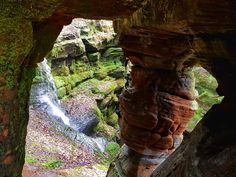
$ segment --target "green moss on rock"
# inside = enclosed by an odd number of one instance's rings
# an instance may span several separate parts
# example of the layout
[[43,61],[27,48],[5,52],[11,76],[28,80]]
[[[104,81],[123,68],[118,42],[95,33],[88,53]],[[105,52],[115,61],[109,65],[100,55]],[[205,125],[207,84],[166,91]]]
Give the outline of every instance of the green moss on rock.
[[58,89],[67,85],[68,83],[67,82],[67,78],[62,76],[54,76],[54,81],[57,89]]
[[67,91],[66,87],[62,87],[58,89],[57,90],[57,94],[59,99],[61,99],[66,96]]
[[196,125],[203,117],[207,112],[214,104],[218,104],[222,101],[223,97],[218,95],[218,94],[216,91],[217,86],[218,88],[218,84],[215,78],[209,73],[204,69],[200,67],[196,67],[193,69],[195,81],[195,87],[199,95],[196,100],[198,104],[198,108],[188,126],[189,131],[193,130]]
[[99,52],[95,52],[97,53],[88,53],[87,55],[90,62],[96,62],[100,60],[101,58],[101,53]]
[[104,51],[103,58],[114,60],[118,60],[122,58],[124,54],[123,55],[123,51],[122,48],[116,47],[110,47],[112,48],[108,48],[105,52]]
[[69,83],[70,83],[73,88],[79,83],[89,78],[91,78],[91,72],[89,71],[85,72],[83,72],[79,74],[72,74],[70,77]]
[[109,115],[106,122],[107,122],[108,125],[110,125],[114,127],[118,124],[118,116],[114,111],[113,114]]

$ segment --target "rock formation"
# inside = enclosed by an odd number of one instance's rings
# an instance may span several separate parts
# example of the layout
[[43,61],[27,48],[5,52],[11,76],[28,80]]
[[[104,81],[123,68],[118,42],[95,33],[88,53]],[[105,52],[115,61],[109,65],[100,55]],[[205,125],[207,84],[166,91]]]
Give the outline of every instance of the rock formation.
[[[235,62],[236,54],[234,50],[236,46],[236,2],[229,0],[217,0],[213,1],[207,0],[188,1],[162,0],[109,0],[100,1],[90,0],[86,1],[76,0],[67,1],[63,0],[17,1],[6,0],[0,3],[0,118],[0,175],[4,177],[13,177],[21,176],[22,167],[24,162],[24,150],[28,113],[29,92],[36,62],[41,61],[51,49],[53,44],[64,25],[68,24],[75,17],[81,17],[95,19],[113,19],[126,16],[128,19],[118,20],[115,26],[120,35],[120,45],[124,49],[125,54],[134,65],[132,73],[132,85],[123,92],[120,100],[121,104],[122,116],[120,122],[122,138],[128,147],[120,155],[115,162],[113,173],[117,176],[149,176],[160,161],[154,162],[159,158],[151,157],[163,153],[170,153],[175,147],[178,138],[183,132],[187,122],[191,117],[194,111],[192,104],[195,97],[192,89],[194,84],[191,78],[191,68],[196,64],[200,64],[216,77],[219,84],[218,93],[225,96],[222,103],[213,107],[190,135],[185,137],[183,142],[177,150],[169,156],[167,160],[163,162],[151,176],[155,177],[224,176],[234,177],[236,160],[235,120],[233,116],[235,112],[235,76],[236,67]],[[122,166],[128,162],[129,166],[125,168]]]
[[65,109],[70,119],[74,129],[89,135],[96,133],[98,135],[104,135],[110,139],[114,138],[117,127],[117,123],[118,117],[116,113],[118,109],[118,101],[117,94],[119,94],[125,82],[124,76],[125,74],[125,69],[123,65],[123,51],[118,45],[118,39],[116,34],[114,31],[112,21],[104,20],[91,20],[79,18],[76,18],[72,20],[71,24],[64,26],[60,34],[55,42],[52,51],[46,56],[50,64],[57,91],[58,96],[61,100],[62,105]]

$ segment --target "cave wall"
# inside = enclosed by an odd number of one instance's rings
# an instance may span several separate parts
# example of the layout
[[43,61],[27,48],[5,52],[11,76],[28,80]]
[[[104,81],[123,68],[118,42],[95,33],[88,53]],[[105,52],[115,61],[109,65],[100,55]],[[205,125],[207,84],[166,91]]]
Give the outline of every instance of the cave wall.
[[[222,104],[213,107],[198,126],[177,150],[154,172],[153,176],[222,176],[226,175],[230,177],[235,174],[235,134],[234,121],[235,100],[235,88],[234,84],[236,67],[235,63],[236,11],[236,2],[229,0],[218,0],[214,1],[206,0],[186,1],[180,0],[148,0],[144,2],[140,0],[106,0],[101,2],[93,0],[84,1],[73,0],[69,2],[65,0],[15,1],[6,0],[1,2],[0,7],[0,114],[0,174],[5,177],[20,176],[24,160],[24,149],[26,130],[28,119],[28,109],[29,91],[34,71],[35,63],[41,61],[52,47],[53,43],[64,25],[69,24],[72,18],[76,17],[113,19],[119,17],[132,16],[124,20],[118,20],[115,26],[120,35],[120,44],[126,55],[134,65],[148,72],[153,70],[159,73],[182,73],[196,64],[200,64],[214,75],[219,83],[218,93],[225,96]],[[150,83],[155,83],[159,80],[165,81],[165,76],[161,77],[155,76],[151,82],[146,81],[151,78],[146,74],[140,75],[134,70],[134,78],[139,80],[132,83],[138,91],[149,96],[146,92],[151,94],[149,102],[152,98],[156,85],[150,84],[150,90],[145,90],[142,84],[143,76],[147,76],[145,82]],[[140,176],[143,168],[131,167],[124,176]],[[139,150],[127,141],[127,145],[136,153],[139,151],[137,165],[145,154],[143,150]],[[121,130],[130,125],[130,123],[125,124],[121,122]],[[154,168],[151,169],[146,175],[150,175]],[[142,130],[139,135],[143,136]],[[168,89],[161,91],[168,92]],[[178,82],[178,79],[172,81]],[[192,117],[189,114],[188,119]]]

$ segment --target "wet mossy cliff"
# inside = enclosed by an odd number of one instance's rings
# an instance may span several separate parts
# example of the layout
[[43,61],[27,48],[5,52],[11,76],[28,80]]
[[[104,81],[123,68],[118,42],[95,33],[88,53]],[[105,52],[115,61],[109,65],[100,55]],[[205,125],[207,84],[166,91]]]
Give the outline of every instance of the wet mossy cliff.
[[[110,139],[114,138],[116,131],[118,128],[118,96],[121,92],[125,84],[125,77],[127,74],[124,64],[124,58],[122,49],[118,45],[118,38],[113,29],[113,25],[112,21],[100,20],[87,20],[80,18],[75,18],[70,25],[65,26],[58,37],[51,51],[46,57],[50,64],[55,85],[57,89],[57,95],[66,111],[70,116],[75,117],[78,122],[77,130],[89,135],[93,133],[103,135]],[[40,74],[34,78],[36,85],[40,80]]]

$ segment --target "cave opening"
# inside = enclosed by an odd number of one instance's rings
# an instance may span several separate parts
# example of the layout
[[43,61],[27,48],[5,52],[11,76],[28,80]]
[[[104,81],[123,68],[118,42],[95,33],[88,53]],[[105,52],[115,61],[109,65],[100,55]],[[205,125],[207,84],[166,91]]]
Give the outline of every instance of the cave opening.
[[211,108],[213,105],[221,103],[224,97],[225,96],[220,96],[217,92],[218,83],[214,76],[211,75],[207,70],[200,66],[196,66],[192,68],[194,69],[193,70],[195,81],[195,87],[197,94],[196,101],[197,105],[196,106],[198,107],[193,117],[188,124],[186,131],[189,132],[193,131],[195,127],[201,120],[204,116]]
[[[104,20],[92,20],[79,18],[75,18],[69,25],[64,26],[52,49],[47,55],[43,61],[37,64],[36,75],[33,80],[31,90],[29,112],[29,120],[26,141],[26,155],[25,159],[26,163],[24,168],[23,175],[27,177],[31,174],[44,175],[49,175],[54,170],[67,175],[83,174],[93,176],[99,173],[99,177],[105,176],[107,170],[111,162],[115,157],[120,149],[121,143],[118,133],[119,132],[118,121],[120,112],[118,106],[118,99],[119,95],[127,83],[127,79],[129,66],[125,66],[123,50],[118,45],[118,36],[114,31],[112,21]],[[83,169],[75,169],[79,167]]]
[[[61,0],[49,1],[6,1],[1,2],[0,9],[0,145],[0,176],[9,177],[21,177],[25,156],[25,140],[29,114],[28,106],[30,89],[35,70],[36,63],[42,60],[49,51],[64,25],[69,24],[72,18],[79,17],[94,19],[115,19],[115,27],[120,36],[120,45],[126,55],[133,64],[131,73],[132,79],[131,84],[123,90],[119,100],[122,115],[119,123],[121,131],[120,136],[125,145],[118,156],[112,163],[108,172],[107,176],[144,177],[177,177],[202,176],[206,177],[219,176],[234,177],[236,160],[235,121],[234,117],[235,111],[235,75],[236,67],[235,62],[236,12],[236,3],[231,0],[217,1],[203,0],[183,2],[178,1],[134,0],[125,1],[109,0],[99,1],[91,0],[83,1],[77,0],[65,1]],[[188,122],[195,113],[196,109],[193,105],[196,95],[191,68],[196,64],[200,64],[216,77],[218,84],[217,92],[225,97],[220,104],[213,105],[196,126],[192,132],[185,136],[181,145],[177,148],[181,141]],[[69,87],[61,90],[61,95],[68,91]],[[68,75],[68,69],[64,66],[64,73]],[[209,94],[203,92],[201,98]],[[69,124],[66,117],[62,118]],[[56,55],[61,50],[55,50]],[[102,71],[98,76],[104,76]]]

